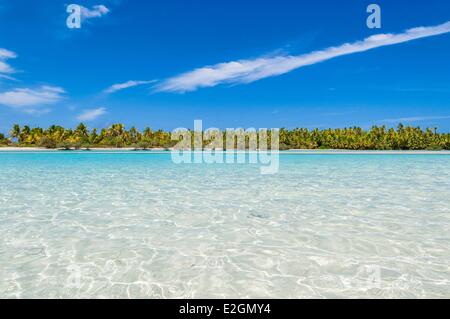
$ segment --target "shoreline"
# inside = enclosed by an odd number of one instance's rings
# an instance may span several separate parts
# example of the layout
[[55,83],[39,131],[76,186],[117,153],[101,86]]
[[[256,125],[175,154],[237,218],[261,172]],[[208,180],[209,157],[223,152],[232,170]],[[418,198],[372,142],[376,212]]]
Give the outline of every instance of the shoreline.
[[[356,150],[334,149],[292,149],[288,150],[280,150],[279,153],[282,154],[292,155],[299,154],[313,154],[330,155],[337,154],[374,155],[450,155],[450,151],[446,150],[388,150]],[[39,147],[0,147],[0,153],[14,152],[35,153],[43,152],[54,153],[69,153],[78,152],[87,153],[92,152],[96,153],[101,152],[122,153],[126,152],[149,153],[169,153],[172,149],[159,148],[137,149],[129,147],[121,148],[113,148],[109,147],[103,148],[94,148],[74,150],[74,149],[69,150],[59,149],[50,149]]]
[[[7,151],[28,152],[26,151],[33,152],[78,152],[101,151],[141,151],[141,149],[132,148],[132,147],[117,148],[109,147],[101,148],[95,147],[87,149],[83,148],[77,150],[73,149],[57,149],[59,148],[52,149],[41,147],[12,147],[6,146],[8,147],[0,147],[0,151]],[[165,148],[150,148],[144,151],[165,151]]]

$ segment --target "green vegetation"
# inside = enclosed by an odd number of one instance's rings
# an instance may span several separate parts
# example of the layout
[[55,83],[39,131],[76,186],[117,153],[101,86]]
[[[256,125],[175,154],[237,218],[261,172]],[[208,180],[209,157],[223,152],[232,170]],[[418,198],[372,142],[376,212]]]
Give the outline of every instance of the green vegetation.
[[[280,129],[280,149],[335,149],[358,150],[450,150],[450,133],[439,133],[434,129],[423,130],[418,127],[406,127],[400,124],[397,129],[373,126],[368,132],[358,127],[340,129],[312,130],[299,128],[291,130]],[[53,149],[88,149],[92,147],[133,147],[137,149],[162,148],[169,148],[175,145],[177,141],[172,141],[170,133],[161,130],[155,131],[147,127],[141,132],[134,127],[127,130],[123,124],[114,124],[110,127],[99,131],[95,129],[89,130],[86,125],[80,124],[74,129],[69,129],[59,126],[51,126],[45,130],[38,127],[20,126],[16,123],[10,132],[9,138],[0,133],[0,146],[43,147]]]
[[9,143],[9,141],[5,138],[4,134],[1,134],[0,132],[0,146],[4,145],[8,145]]
[[[161,130],[153,131],[148,127],[141,133],[134,127],[126,130],[124,124],[114,124],[108,128],[100,131],[96,129],[89,130],[85,124],[81,123],[74,129],[67,129],[61,126],[52,126],[45,130],[38,127],[31,128],[26,125],[22,127],[17,124],[14,125],[10,132],[8,140],[5,137],[3,145],[27,147],[42,147],[52,149],[56,148],[65,150],[74,149],[88,149],[92,147],[112,147],[117,148],[128,147],[132,147],[145,149],[153,147],[162,147],[167,148],[173,146],[176,142],[171,140],[170,133]],[[2,143],[0,138],[0,145]]]

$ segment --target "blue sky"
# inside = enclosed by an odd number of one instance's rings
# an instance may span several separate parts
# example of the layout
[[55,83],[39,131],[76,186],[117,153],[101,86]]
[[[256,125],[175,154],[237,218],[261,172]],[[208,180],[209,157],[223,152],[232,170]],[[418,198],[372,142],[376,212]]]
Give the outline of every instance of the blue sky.
[[[450,3],[444,0],[418,1],[293,1],[235,0],[195,1],[177,0],[155,1],[125,0],[71,1],[84,7],[81,29],[68,29],[66,8],[71,2],[55,0],[0,0],[0,131],[5,132],[15,123],[44,126],[58,124],[72,127],[82,120],[91,127],[102,127],[119,121],[129,126],[160,128],[192,127],[194,119],[202,119],[205,127],[299,127],[318,128],[381,125],[396,126],[398,122],[415,125],[437,127],[442,131],[450,131],[450,16]],[[366,6],[371,3],[379,4],[382,11],[382,29],[368,29]],[[377,34],[392,34],[356,43]],[[344,55],[345,43],[353,44],[351,50]],[[331,52],[328,47],[338,47]]]

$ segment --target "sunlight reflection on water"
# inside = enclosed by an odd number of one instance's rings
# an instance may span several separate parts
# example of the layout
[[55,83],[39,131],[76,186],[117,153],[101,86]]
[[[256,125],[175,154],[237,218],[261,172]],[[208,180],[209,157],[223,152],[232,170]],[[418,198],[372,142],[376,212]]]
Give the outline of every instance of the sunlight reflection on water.
[[401,297],[450,297],[450,156],[428,155],[282,155],[279,174],[262,176],[257,165],[174,165],[169,154],[100,154],[92,153],[56,153],[0,154],[0,297],[54,298],[61,297],[225,298]]

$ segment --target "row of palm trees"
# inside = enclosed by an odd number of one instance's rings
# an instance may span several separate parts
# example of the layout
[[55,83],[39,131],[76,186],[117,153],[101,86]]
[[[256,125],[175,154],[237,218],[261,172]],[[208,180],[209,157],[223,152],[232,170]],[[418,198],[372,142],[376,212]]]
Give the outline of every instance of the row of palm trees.
[[432,129],[428,128],[424,130],[418,127],[404,126],[400,123],[397,129],[391,128],[373,126],[370,130],[366,131],[358,127],[340,129],[310,130],[298,128],[293,130],[280,130],[280,149],[300,148],[309,149],[337,149],[360,150],[450,150],[450,134],[446,133],[438,133],[436,129]]
[[30,128],[26,125],[22,127],[17,124],[14,125],[7,140],[6,144],[10,144],[20,146],[37,146],[49,148],[61,148],[68,149],[73,148],[77,149],[81,148],[98,147],[114,147],[119,148],[132,146],[141,148],[162,147],[171,147],[174,143],[171,139],[170,133],[160,130],[154,131],[148,128],[141,132],[134,127],[127,130],[123,124],[114,124],[109,127],[100,130],[96,129],[89,130],[85,124],[81,123],[74,129],[68,129],[61,126],[52,125],[45,130],[39,127]]
[[[422,129],[418,127],[404,126],[400,124],[397,129],[374,126],[368,131],[358,127],[340,129],[310,130],[303,128],[289,129],[281,129],[279,133],[280,149],[337,149],[360,150],[450,150],[450,133],[438,133],[436,129]],[[114,124],[109,127],[100,130],[94,129],[89,130],[85,124],[81,123],[74,130],[54,125],[44,130],[39,127],[22,126],[15,124],[10,132],[9,138],[0,133],[0,145],[33,147],[37,146],[49,148],[72,149],[96,147],[132,147],[141,149],[154,148],[171,148],[178,142],[171,140],[171,134],[162,130],[154,131],[150,128],[145,128],[142,132],[132,126],[128,131],[123,124]]]

